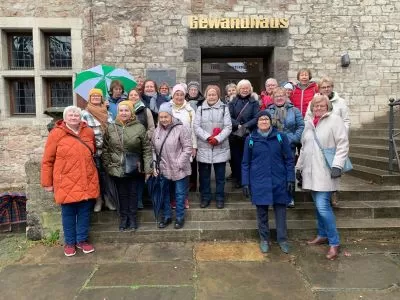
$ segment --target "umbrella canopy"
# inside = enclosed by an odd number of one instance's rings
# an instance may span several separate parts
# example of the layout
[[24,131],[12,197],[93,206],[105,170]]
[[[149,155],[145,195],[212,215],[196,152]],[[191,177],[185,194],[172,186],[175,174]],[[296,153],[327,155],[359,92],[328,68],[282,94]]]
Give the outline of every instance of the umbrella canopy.
[[[164,201],[165,196],[169,198],[169,180],[167,179],[162,175],[159,175],[155,176],[151,176],[147,182],[149,194],[152,202],[154,215],[156,222],[159,218],[161,209],[165,200]],[[170,201],[166,201],[167,204]]]
[[88,101],[89,93],[90,89],[94,88],[98,88],[103,91],[103,95],[107,95],[110,85],[113,80],[120,80],[125,90],[128,91],[136,87],[137,84],[132,75],[128,71],[124,69],[106,65],[99,65],[89,69],[81,72],[77,74],[74,84],[74,92],[75,92],[87,101]]

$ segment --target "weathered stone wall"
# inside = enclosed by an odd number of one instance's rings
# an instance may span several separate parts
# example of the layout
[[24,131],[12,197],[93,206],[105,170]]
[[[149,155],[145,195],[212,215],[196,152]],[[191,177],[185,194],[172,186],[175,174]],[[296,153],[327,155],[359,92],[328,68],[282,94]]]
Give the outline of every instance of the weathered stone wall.
[[[349,103],[353,128],[359,127],[361,123],[370,122],[376,117],[386,113],[388,98],[399,94],[400,52],[399,48],[400,38],[400,2],[396,0],[196,0],[149,1],[131,0],[92,0],[65,1],[55,0],[49,1],[5,0],[0,3],[0,17],[81,17],[83,22],[83,66],[88,67],[94,64],[104,63],[125,67],[135,75],[145,75],[146,69],[159,68],[169,68],[177,70],[177,81],[185,80],[187,73],[199,71],[199,61],[189,62],[184,60],[184,51],[189,47],[188,42],[189,31],[186,16],[192,14],[202,14],[209,16],[237,17],[263,15],[289,18],[289,28],[285,32],[286,45],[280,45],[276,54],[279,60],[287,64],[287,76],[289,80],[295,80],[297,70],[302,67],[310,67],[316,80],[323,75],[332,76],[335,82],[335,88]],[[36,119],[22,124],[12,119],[0,121],[0,142],[2,163],[0,167],[0,186],[20,184],[24,181],[23,163],[27,161],[32,150],[44,143],[46,121]],[[340,56],[346,52],[350,55],[351,63],[347,69],[340,66]],[[227,39],[230,33],[226,31]]]

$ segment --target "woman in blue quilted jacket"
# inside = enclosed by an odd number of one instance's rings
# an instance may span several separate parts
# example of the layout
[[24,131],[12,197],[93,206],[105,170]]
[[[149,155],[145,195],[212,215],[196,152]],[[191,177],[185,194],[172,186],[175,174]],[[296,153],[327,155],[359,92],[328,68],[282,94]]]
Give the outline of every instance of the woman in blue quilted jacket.
[[275,216],[277,235],[277,240],[281,250],[285,253],[289,253],[289,246],[287,242],[286,207],[290,200],[295,186],[294,160],[288,139],[285,133],[280,133],[271,124],[272,119],[270,113],[264,110],[258,113],[257,117],[257,129],[253,130],[250,135],[246,138],[244,145],[244,151],[242,165],[242,176],[243,192],[246,197],[251,197],[251,201],[257,207],[257,217],[258,229],[261,241],[260,246],[261,252],[265,253],[269,251],[270,243],[270,232],[268,224],[268,209],[271,204],[275,212]]

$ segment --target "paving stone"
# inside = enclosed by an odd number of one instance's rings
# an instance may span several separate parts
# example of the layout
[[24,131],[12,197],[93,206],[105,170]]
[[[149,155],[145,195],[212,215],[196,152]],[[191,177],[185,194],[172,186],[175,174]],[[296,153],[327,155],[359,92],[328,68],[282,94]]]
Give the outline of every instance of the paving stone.
[[268,299],[297,299],[301,300],[313,298],[311,292],[304,287],[304,283],[295,269],[291,264],[283,262],[200,262],[198,265],[198,272],[197,295],[196,299],[200,300],[219,299],[241,299],[263,300]]
[[384,255],[376,254],[364,255],[352,254],[349,258],[342,255],[335,261],[329,261],[324,257],[329,247],[325,246],[314,246],[312,247],[303,247],[298,254],[298,264],[309,282],[313,288],[332,288],[343,289],[347,288],[368,289],[382,289],[386,288],[391,284],[400,282],[400,268],[394,261]]
[[238,243],[227,242],[225,243],[200,243],[196,244],[195,248],[196,260],[199,261],[262,261],[265,259],[264,255],[260,252],[258,244],[254,243]]
[[87,264],[75,264],[73,265],[65,265],[61,267],[53,265],[12,265],[4,268],[0,274],[1,299],[19,300],[30,299],[55,299],[59,300],[66,299],[71,300],[84,284],[86,280],[94,269],[94,266]]
[[112,286],[154,285],[173,285],[192,284],[194,272],[194,267],[193,263],[185,261],[181,261],[177,262],[153,262],[131,263],[119,263],[100,265],[98,269],[89,282],[87,286],[99,286],[103,287]]
[[125,300],[144,300],[142,299],[151,300],[184,300],[195,299],[195,292],[193,286],[182,286],[178,287],[150,287],[128,288],[107,288],[85,289],[81,292],[77,298],[77,300],[110,300],[114,299]]
[[400,299],[400,290],[398,289],[391,291],[392,290],[386,291],[320,291],[316,292],[316,300],[396,300]]
[[186,260],[193,261],[193,243],[177,243],[164,243],[144,244],[140,252],[140,257],[139,255],[138,261],[142,262],[155,261],[178,261],[182,260],[182,261]]

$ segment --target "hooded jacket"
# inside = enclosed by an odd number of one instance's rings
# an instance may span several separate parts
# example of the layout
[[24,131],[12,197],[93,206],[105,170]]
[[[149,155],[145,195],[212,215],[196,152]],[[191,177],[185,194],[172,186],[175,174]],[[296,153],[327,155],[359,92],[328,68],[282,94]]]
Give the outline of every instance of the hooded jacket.
[[[351,124],[349,114],[349,110],[346,102],[347,101],[342,98],[341,98],[337,92],[333,92],[333,96],[334,97],[330,98],[330,103],[331,101],[333,107],[332,112],[333,113],[341,117],[344,122],[344,124],[346,128],[347,134],[349,134],[350,126]],[[310,102],[307,109],[307,112],[304,119],[306,121],[313,118],[312,113],[310,107]]]
[[[160,124],[155,130],[152,140],[152,144],[154,155],[152,156],[160,155],[159,172],[165,177],[170,180],[175,181],[182,179],[191,174],[190,158],[192,150],[192,143],[191,139],[190,128],[184,125],[180,120],[173,118],[173,123],[165,127]],[[165,141],[161,154],[160,152],[162,143]],[[168,131],[171,130],[171,131],[167,138]]]
[[[264,137],[255,130],[246,138],[244,145],[244,151],[242,165],[242,185],[248,185],[251,193],[251,200],[254,205],[288,204],[291,200],[291,196],[287,190],[287,182],[295,182],[294,159],[288,139],[284,133],[279,133],[280,139],[277,137],[278,131],[273,127],[268,137]],[[249,144],[251,138],[253,142],[252,146]]]
[[[228,138],[232,130],[232,123],[227,105],[223,104],[221,100],[218,100],[213,106],[209,106],[208,102],[204,101],[202,105],[197,110],[194,124],[194,128],[197,138],[197,144],[198,148],[197,155],[197,161],[208,164],[225,162],[230,159],[230,150]],[[218,145],[214,146],[210,145],[206,140],[211,137],[215,128],[219,128],[222,130],[218,135],[214,136],[218,141]]]
[[[239,95],[235,96],[235,97],[229,104],[229,110],[231,118],[232,126],[232,132],[236,131],[239,125],[242,125],[250,129],[252,122],[250,122],[254,119],[259,111],[259,104],[257,100],[255,100],[250,94],[244,97]],[[239,117],[238,116],[240,112],[247,103],[249,103],[245,109],[244,109]]]
[[[95,139],[93,131],[85,122],[81,122],[78,135],[69,129],[63,120],[59,120],[54,129],[50,131],[45,147],[41,167],[41,185],[44,187],[53,187],[55,202],[59,204],[65,204],[78,202],[96,198],[99,196],[99,182],[98,173],[93,158],[93,153],[95,153]],[[81,138],[81,142],[76,138]]]
[[301,141],[302,145],[299,158],[295,168],[301,170],[303,179],[302,188],[307,190],[327,192],[330,191],[337,191],[339,186],[339,178],[335,179],[331,178],[331,171],[326,164],[325,159],[314,137],[314,130],[320,143],[323,148],[336,148],[336,153],[333,161],[332,166],[342,169],[349,152],[349,144],[347,132],[343,120],[337,115],[329,112],[323,115],[315,127],[312,118],[306,121],[304,130]]

